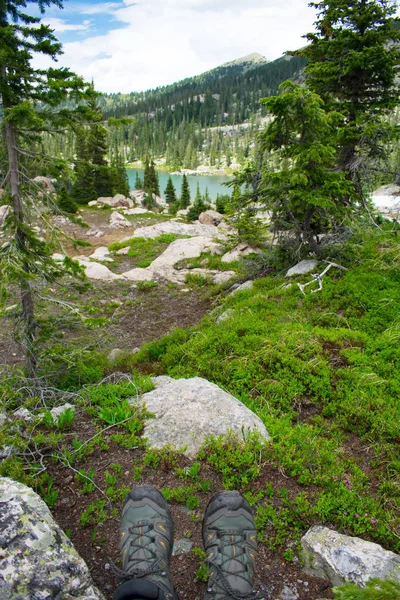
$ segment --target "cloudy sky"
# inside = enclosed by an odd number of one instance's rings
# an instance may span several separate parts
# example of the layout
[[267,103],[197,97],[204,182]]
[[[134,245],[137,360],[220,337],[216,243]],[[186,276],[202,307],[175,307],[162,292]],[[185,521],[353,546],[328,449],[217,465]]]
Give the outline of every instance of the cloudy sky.
[[47,10],[43,18],[55,31],[56,36],[64,45],[64,56],[60,58],[59,63],[67,66],[88,80],[93,79],[98,90],[105,92],[120,92],[138,91],[167,84],[206,71],[223,63],[254,52],[261,53],[270,60],[277,58],[286,50],[299,48],[305,43],[301,36],[311,30],[316,15],[314,9],[308,8],[307,0],[121,0],[106,2],[99,2],[95,0],[72,0],[66,2],[63,10],[52,8]]

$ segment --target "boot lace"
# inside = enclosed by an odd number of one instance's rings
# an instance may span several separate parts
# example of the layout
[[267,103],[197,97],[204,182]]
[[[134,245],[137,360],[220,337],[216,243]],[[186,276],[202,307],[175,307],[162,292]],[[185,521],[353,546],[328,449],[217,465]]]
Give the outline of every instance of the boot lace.
[[[240,578],[247,584],[249,583],[248,577],[244,574],[247,573],[247,567],[239,558],[245,554],[245,550],[236,557],[232,557],[232,553],[226,550],[233,546],[241,546],[246,540],[246,536],[235,531],[231,532],[226,532],[222,535],[217,534],[217,538],[220,543],[219,545],[223,559],[220,565],[215,564],[209,561],[209,565],[213,570],[213,574],[210,578],[207,591],[216,593],[218,596],[218,600],[257,600],[264,598],[265,594],[254,590],[247,592],[239,592],[232,587],[227,578],[227,575],[233,575]],[[229,565],[233,562],[240,567],[234,572],[229,571]]]

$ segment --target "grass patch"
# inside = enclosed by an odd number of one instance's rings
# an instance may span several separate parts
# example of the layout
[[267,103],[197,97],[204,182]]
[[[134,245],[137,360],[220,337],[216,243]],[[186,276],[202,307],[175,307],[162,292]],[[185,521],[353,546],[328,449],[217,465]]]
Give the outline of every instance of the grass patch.
[[[255,280],[253,289],[226,299],[224,308],[235,308],[234,316],[218,328],[213,315],[205,317],[197,328],[185,333],[179,331],[144,347],[136,358],[148,364],[155,360],[155,369],[174,377],[202,376],[232,393],[260,416],[269,430],[273,441],[266,460],[272,461],[300,484],[315,489],[314,498],[305,512],[308,517],[374,540],[399,551],[400,505],[400,408],[398,397],[400,386],[400,290],[399,247],[391,231],[364,229],[350,241],[346,249],[341,248],[342,262],[350,269],[346,272],[331,269],[320,292],[303,296],[297,286],[285,287],[288,281],[278,276]],[[244,489],[258,472],[258,464],[250,458],[261,454],[257,445],[246,454],[237,455],[232,448],[211,441],[203,457],[224,476],[224,486]],[[309,275],[299,281],[309,281]]]

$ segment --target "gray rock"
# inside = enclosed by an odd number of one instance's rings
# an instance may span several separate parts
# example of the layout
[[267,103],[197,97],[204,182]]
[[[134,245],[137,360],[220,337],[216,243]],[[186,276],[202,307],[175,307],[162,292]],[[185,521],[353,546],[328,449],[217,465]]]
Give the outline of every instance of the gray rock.
[[21,407],[13,413],[13,417],[17,419],[25,420],[26,421],[30,421],[34,419],[34,415],[28,410],[25,408]]
[[0,413],[0,427],[4,425],[8,419],[7,413],[3,412],[4,413]]
[[287,271],[286,277],[291,277],[293,276],[306,274],[314,270],[318,264],[318,260],[303,260],[298,263]]
[[299,596],[297,592],[287,585],[284,585],[279,597],[282,600],[298,600]]
[[175,556],[175,555],[179,555],[186,554],[190,552],[193,546],[193,542],[186,538],[182,538],[174,543],[172,554]]
[[245,290],[254,288],[253,287],[253,282],[252,280],[248,280],[242,284],[236,286],[230,293],[230,295],[234,295],[239,292]]
[[236,261],[245,256],[252,253],[260,253],[260,250],[249,245],[244,243],[237,246],[232,250],[222,256],[221,261],[225,263]]
[[368,580],[372,578],[387,579],[400,581],[400,557],[392,552],[384,550],[380,545],[354,537],[346,536],[322,526],[313,526],[301,540],[304,560],[304,569],[307,573],[320,578],[327,579],[335,586],[341,585],[347,581],[354,583],[364,588]]
[[42,176],[37,176],[31,180],[38,184],[44,189],[48,192],[55,192],[55,189],[53,184],[56,180],[48,177]]
[[54,423],[57,424],[61,414],[65,412],[66,410],[71,409],[75,411],[75,407],[69,403],[65,403],[65,404],[51,409],[50,412],[53,418]]
[[110,252],[107,247],[98,247],[93,254],[90,255],[90,258],[94,260],[105,261],[107,261],[112,262],[113,260],[110,256]]
[[106,266],[99,263],[93,262],[89,262],[88,257],[84,257],[76,257],[79,263],[85,267],[85,272],[86,276],[90,279],[94,279],[104,281],[110,281],[118,279],[122,279],[122,275],[116,274],[109,270]]
[[226,434],[230,431],[237,434],[242,439],[243,434],[250,429],[258,431],[264,439],[269,439],[269,435],[262,421],[240,401],[214,384],[200,377],[176,380],[164,377],[160,378],[154,377],[153,381],[157,389],[143,395],[140,400],[132,400],[132,404],[143,403],[155,417],[147,421],[144,431],[144,437],[148,438],[149,445],[154,448],[161,448],[169,444],[179,448],[185,448],[184,453],[191,458],[195,457],[206,437],[212,435],[217,436]]
[[123,248],[122,248],[115,253],[118,255],[127,255],[129,253],[130,247],[128,246]]
[[88,206],[91,207],[97,207],[98,205],[98,204],[97,200],[93,200],[93,201],[88,202]]
[[223,217],[222,214],[214,210],[207,210],[199,215],[199,219],[198,219],[201,224],[205,224],[209,225],[218,226],[221,222]]
[[111,227],[119,228],[124,227],[131,227],[132,225],[123,215],[117,212],[113,212],[111,215],[110,220],[109,222]]
[[230,318],[234,315],[235,311],[234,309],[230,308],[225,311],[217,318],[216,323],[219,324]]
[[33,490],[8,478],[0,478],[0,546],[5,552],[0,553],[0,600],[54,600],[62,598],[66,600],[73,598],[79,600],[104,600],[103,594],[93,585],[88,568],[62,530],[54,521],[47,506]]
[[100,197],[95,201],[100,205],[106,205],[111,206],[111,203],[113,199],[112,197]]

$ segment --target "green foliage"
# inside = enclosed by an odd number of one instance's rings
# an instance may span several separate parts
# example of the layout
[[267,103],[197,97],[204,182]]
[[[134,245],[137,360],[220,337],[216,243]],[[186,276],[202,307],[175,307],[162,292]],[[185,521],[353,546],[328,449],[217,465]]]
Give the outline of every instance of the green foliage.
[[372,577],[366,584],[365,588],[361,588],[352,583],[347,583],[341,586],[333,588],[333,591],[335,600],[397,600],[400,596],[400,583],[396,581],[381,580]]
[[40,493],[46,503],[50,509],[54,508],[56,505],[58,497],[58,491],[54,488],[54,484],[53,477],[46,472],[42,476],[40,482],[39,489],[40,487]]
[[272,222],[276,231],[288,230],[294,235],[296,240],[315,252],[319,252],[318,235],[329,230],[349,217],[354,209],[354,188],[343,173],[335,170],[338,143],[337,132],[343,118],[337,113],[327,111],[320,97],[306,88],[288,81],[280,86],[280,95],[267,98],[262,101],[274,118],[262,135],[264,149],[278,153],[281,166],[277,169],[264,171],[262,190],[266,208],[272,211]]
[[[306,68],[307,82],[311,89],[324,98],[332,108],[341,112],[345,117],[340,133],[340,167],[345,170],[357,171],[360,167],[356,159],[364,154],[375,157],[382,153],[390,127],[380,119],[388,115],[388,111],[399,104],[396,76],[399,71],[400,51],[397,43],[399,39],[399,30],[393,26],[393,18],[396,13],[396,3],[390,0],[376,1],[353,0],[349,2],[342,0],[322,0],[311,4],[318,12],[315,31],[306,36],[310,43],[299,52],[308,60]],[[396,133],[392,130],[391,135]]]
[[75,214],[78,208],[76,203],[72,199],[69,195],[64,185],[59,192],[57,200],[59,208],[64,212]]
[[[193,205],[191,205],[187,214],[187,220],[190,222],[197,220],[202,212],[206,211],[210,207],[206,202],[205,197],[204,199],[200,192],[199,184],[197,184],[197,190],[195,199]],[[182,204],[182,198],[181,201]]]
[[143,459],[143,464],[150,467],[164,471],[168,471],[172,469],[178,463],[180,456],[179,452],[175,449],[167,445],[160,450],[156,449],[148,449]]
[[171,177],[169,176],[166,188],[164,193],[165,195],[166,202],[170,205],[174,204],[177,202],[176,193]]
[[[270,277],[254,280],[253,289],[226,298],[224,308],[234,308],[233,316],[221,326],[216,326],[215,315],[207,315],[198,326],[186,332],[179,330],[143,347],[135,358],[147,368],[162,372],[176,378],[199,376],[210,380],[240,399],[263,420],[272,438],[266,450],[247,440],[239,443],[222,439],[210,439],[199,457],[223,475],[223,486],[248,491],[261,472],[264,462],[272,463],[303,486],[315,486],[312,498],[301,500],[301,510],[291,503],[284,514],[272,507],[276,516],[274,528],[280,545],[292,529],[299,535],[309,523],[317,520],[375,541],[395,550],[400,547],[395,533],[398,524],[400,456],[396,444],[399,434],[398,401],[400,355],[398,350],[400,302],[398,243],[389,225],[381,230],[363,224],[345,246],[336,249],[338,259],[348,267],[347,271],[333,269],[324,277],[322,291],[303,296],[295,284],[288,288],[284,277]],[[363,447],[370,448],[372,464],[366,469],[351,451],[355,439]],[[370,491],[371,480],[380,482],[373,496]],[[283,524],[293,517],[297,524],[294,529]],[[309,281],[308,275],[298,281]]]
[[182,181],[182,185],[180,199],[180,207],[181,209],[185,209],[190,206],[191,201],[189,185],[188,180],[186,174],[184,174],[183,177]]
[[146,157],[144,172],[143,188],[150,198],[151,198],[153,194],[160,197],[160,192],[158,176],[156,171],[154,162],[152,159],[150,162],[148,157]]
[[195,574],[196,580],[200,581],[207,582],[209,577],[209,568],[206,562],[206,552],[202,548],[196,547],[192,549],[192,554],[198,558],[199,562],[199,566],[196,570]]

